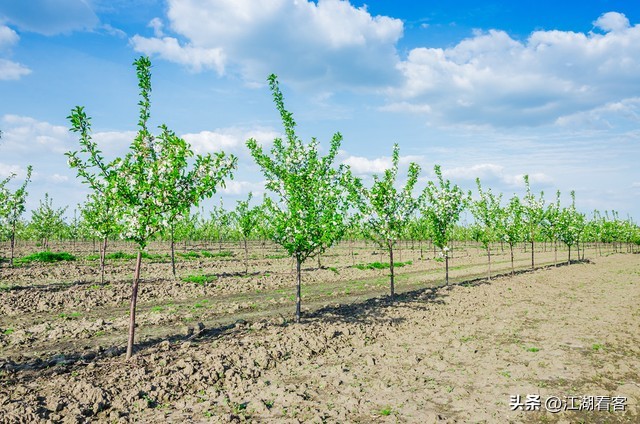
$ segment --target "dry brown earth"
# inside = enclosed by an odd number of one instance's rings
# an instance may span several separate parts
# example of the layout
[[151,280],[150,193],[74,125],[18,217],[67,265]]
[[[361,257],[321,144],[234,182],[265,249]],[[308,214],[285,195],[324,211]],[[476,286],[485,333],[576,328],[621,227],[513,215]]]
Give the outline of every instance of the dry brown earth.
[[[99,350],[100,354],[48,362],[36,362],[5,353],[0,378],[0,422],[363,422],[490,422],[593,422],[597,423],[640,422],[640,262],[637,255],[621,254],[594,258],[592,262],[556,267],[447,288],[408,290],[392,303],[383,297],[354,299],[348,305],[321,308],[308,315],[303,324],[291,324],[283,317],[258,319],[202,328],[193,324],[192,333],[143,343],[132,361],[126,362],[118,349]],[[565,401],[570,396],[626,397],[625,411],[578,411],[546,412],[544,402],[554,395]],[[510,396],[541,395],[540,411],[510,411]],[[37,349],[37,345],[27,341],[23,346]],[[97,320],[90,325],[108,325]]]

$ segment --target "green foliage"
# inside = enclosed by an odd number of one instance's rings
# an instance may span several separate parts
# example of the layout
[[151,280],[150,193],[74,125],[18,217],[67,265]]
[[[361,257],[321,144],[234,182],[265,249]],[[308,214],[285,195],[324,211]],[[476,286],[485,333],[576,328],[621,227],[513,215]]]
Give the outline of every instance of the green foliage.
[[72,126],[71,130],[80,134],[81,152],[69,152],[69,165],[77,170],[79,178],[93,189],[94,200],[106,195],[105,201],[99,200],[95,206],[103,212],[108,208],[111,214],[117,216],[122,229],[122,236],[137,243],[142,250],[152,236],[166,227],[179,215],[183,215],[203,198],[210,197],[231,173],[236,165],[236,158],[219,152],[214,155],[194,155],[185,141],[164,125],[160,126],[161,133],[157,136],[152,135],[147,126],[150,115],[151,63],[147,57],[141,57],[134,62],[137,73],[140,91],[138,132],[130,147],[129,152],[123,157],[107,163],[91,138],[90,118],[86,116],[82,107],[76,107],[69,116]]
[[503,208],[501,208],[501,201],[502,195],[496,195],[492,193],[491,189],[483,190],[479,177],[476,180],[479,198],[468,203],[475,220],[474,231],[475,239],[483,244],[485,248],[492,242],[497,241],[501,230]]
[[522,201],[522,217],[524,229],[525,229],[524,234],[526,241],[531,242],[535,241],[536,236],[545,217],[545,207],[544,192],[541,192],[538,198],[532,193],[528,174],[523,176],[526,188],[526,193]]
[[285,109],[282,95],[275,75],[270,75],[269,84],[286,133],[286,139],[275,138],[270,157],[254,139],[247,140],[247,145],[254,159],[261,169],[266,179],[266,188],[275,194],[276,199],[265,198],[265,207],[268,211],[273,227],[273,239],[285,249],[289,254],[301,261],[323,252],[344,234],[348,222],[346,218],[352,196],[351,174],[345,166],[332,167],[342,140],[341,133],[334,134],[327,156],[321,157],[318,152],[319,144],[315,138],[306,146],[295,134],[295,123],[291,113]]
[[264,221],[264,216],[260,205],[251,207],[250,204],[253,194],[249,192],[247,200],[238,201],[235,211],[233,211],[234,221],[237,225],[242,236],[245,240],[250,238],[254,233],[259,225]]
[[468,202],[468,198],[456,184],[452,186],[450,181],[443,178],[440,166],[436,165],[434,171],[438,180],[438,186],[433,181],[429,181],[424,191],[426,202],[425,206],[422,211],[423,216],[426,216],[431,228],[430,232],[433,239],[433,243],[444,252],[446,257],[449,249],[448,244],[451,239],[453,229]]
[[38,208],[32,211],[32,217],[30,225],[37,239],[43,242],[43,246],[46,248],[51,237],[62,232],[64,225],[64,214],[66,211],[67,207],[57,208],[57,209],[53,207],[53,201],[46,192],[44,202],[40,200]]
[[16,226],[25,209],[26,196],[28,195],[26,188],[31,179],[32,171],[32,167],[28,165],[26,179],[21,186],[12,193],[7,186],[10,181],[16,176],[12,174],[0,182],[0,239],[6,236],[14,241],[16,234]]

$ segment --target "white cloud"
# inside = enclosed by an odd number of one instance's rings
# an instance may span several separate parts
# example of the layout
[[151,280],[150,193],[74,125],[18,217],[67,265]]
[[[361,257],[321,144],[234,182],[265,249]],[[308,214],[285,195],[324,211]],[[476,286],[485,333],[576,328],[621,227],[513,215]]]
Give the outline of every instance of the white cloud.
[[0,59],[0,80],[15,80],[19,79],[23,76],[30,74],[31,70],[27,67],[19,63],[14,62],[4,59]]
[[[553,183],[554,181],[552,177],[544,173],[540,172],[527,174],[531,185],[540,185],[547,186]],[[516,175],[507,175],[503,176],[503,181],[507,184],[514,187],[525,187],[524,180],[524,174],[518,174]]]
[[606,33],[579,33],[553,30],[533,32],[526,41],[513,40],[507,33],[497,30],[478,33],[448,49],[422,47],[413,49],[398,66],[404,77],[403,85],[389,90],[390,102],[389,110],[393,110],[393,105],[404,105],[405,110],[424,111],[430,122],[480,125],[488,123],[494,126],[532,126],[553,123],[565,116],[588,111],[608,103],[621,101],[638,93],[630,93],[629,88],[640,85],[640,25],[631,26],[624,15],[613,12],[600,16],[595,24]]
[[[254,198],[257,197],[262,196],[265,190],[264,185],[264,181],[259,182],[241,181],[233,180],[229,180],[225,182],[225,187],[220,190],[220,192],[227,195],[236,196],[243,196],[248,195],[249,192],[253,192]],[[228,207],[236,207],[234,205]]]
[[2,163],[0,161],[0,179],[4,179],[12,175],[19,176],[26,174],[26,170],[17,165],[13,165]]
[[31,157],[45,156],[51,153],[63,153],[69,150],[73,145],[73,138],[70,134],[68,128],[63,126],[53,125],[47,122],[42,122],[30,117],[14,115],[4,115],[1,120],[3,128],[3,153],[9,152],[11,153],[15,152],[24,153]]
[[[25,66],[19,63],[11,61],[7,59],[0,58],[0,81],[5,80],[16,80],[32,72],[31,70]],[[0,52],[4,50],[8,50],[19,41],[19,37],[14,30],[5,25],[0,25]]]
[[0,25],[0,50],[14,45],[19,41],[19,37],[15,31],[8,27],[4,25]]
[[0,18],[17,26],[21,29],[49,36],[79,30],[89,30],[98,26],[99,20],[88,1],[84,0],[30,0],[28,1],[5,1],[0,4]]
[[69,181],[69,177],[64,175],[59,175],[61,174],[54,173],[51,177],[51,181],[55,183],[60,183],[67,182]]
[[[341,163],[349,166],[354,173],[359,175],[374,174],[381,174],[392,167],[392,157],[382,157],[373,159],[357,156],[349,155],[343,159]],[[421,156],[414,156],[408,155],[399,157],[399,166],[406,165],[412,162],[420,163],[424,158]]]
[[171,37],[153,38],[147,38],[136,35],[132,39],[135,50],[148,55],[159,54],[163,59],[185,65],[195,72],[199,72],[205,69],[214,69],[221,75],[224,71],[224,54],[221,48],[205,48],[197,47],[191,44],[181,45],[176,38]]
[[281,135],[277,132],[267,129],[257,129],[249,130],[231,127],[232,128],[218,129],[214,131],[202,131],[198,133],[188,133],[181,136],[189,143],[196,154],[202,154],[218,152],[222,151],[230,153],[237,153],[246,150],[245,145],[246,141],[250,138],[254,138],[257,142],[263,146],[267,146],[272,143],[273,139]]
[[631,187],[634,188],[640,188],[640,182],[635,182],[631,184]]
[[444,177],[451,179],[474,180],[479,177],[482,181],[502,178],[504,173],[504,167],[496,164],[485,163],[469,166],[461,167],[457,167],[449,169],[443,169],[442,172]]
[[622,31],[630,27],[630,23],[624,14],[619,13],[615,12],[607,12],[600,16],[597,20],[593,22],[594,26],[599,28],[606,32],[617,32]]
[[[523,178],[525,174],[509,172],[504,166],[491,163],[482,163],[473,165],[442,169],[443,176],[454,181],[475,181],[476,178],[480,178],[482,185],[486,187],[499,186],[506,186],[514,188],[521,188],[525,187]],[[554,182],[552,177],[543,172],[533,172],[528,174],[531,185],[537,185],[548,186]]]
[[[228,71],[239,75],[249,83],[263,83],[269,73],[277,73],[283,80],[311,84],[324,81],[341,83],[345,86],[377,87],[398,75],[394,67],[398,60],[395,45],[404,30],[400,20],[382,16],[370,16],[365,7],[355,8],[348,1],[334,0],[321,0],[317,3],[305,0],[274,0],[266,2],[247,0],[204,2],[193,0],[169,0],[168,9],[169,27],[185,42],[180,42],[175,38],[157,36],[148,38],[137,35],[131,39],[135,50],[150,54],[157,54],[164,58],[190,67],[195,70],[210,68],[221,74]],[[202,56],[209,59],[203,62]]]

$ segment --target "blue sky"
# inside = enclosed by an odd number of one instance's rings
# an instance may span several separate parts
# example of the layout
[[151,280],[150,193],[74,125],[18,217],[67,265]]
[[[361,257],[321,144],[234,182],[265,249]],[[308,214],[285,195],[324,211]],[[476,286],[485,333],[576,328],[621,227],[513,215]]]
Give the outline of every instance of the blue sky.
[[28,207],[33,209],[48,191],[58,206],[69,205],[71,212],[87,192],[67,167],[64,152],[78,147],[66,119],[72,107],[82,104],[92,119],[95,138],[109,157],[124,153],[133,136],[137,119],[137,87],[132,61],[142,53],[151,56],[153,64],[152,123],[164,123],[188,140],[198,154],[223,150],[240,157],[235,180],[208,204],[224,199],[228,207],[251,191],[260,196],[263,181],[244,144],[250,136],[267,145],[282,129],[265,81],[269,73],[278,73],[288,109],[294,112],[300,134],[306,140],[315,135],[326,147],[333,133],[340,130],[344,137],[340,159],[366,180],[388,167],[393,143],[400,144],[403,166],[414,160],[422,167],[422,185],[432,176],[433,164],[440,164],[446,176],[465,188],[473,188],[475,176],[507,197],[523,193],[522,174],[529,174],[536,191],[544,190],[549,202],[559,188],[568,203],[570,190],[576,190],[578,207],[583,211],[616,209],[624,216],[640,217],[640,5],[631,1],[550,2],[476,1],[421,2],[407,1],[346,1],[152,0],[0,0],[0,174],[0,178],[14,172],[20,180],[29,164],[35,166]]

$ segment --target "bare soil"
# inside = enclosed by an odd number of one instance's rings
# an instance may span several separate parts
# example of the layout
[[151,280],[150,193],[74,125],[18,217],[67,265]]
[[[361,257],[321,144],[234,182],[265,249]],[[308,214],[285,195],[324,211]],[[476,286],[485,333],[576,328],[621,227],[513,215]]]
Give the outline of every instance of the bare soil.
[[[619,254],[600,257],[591,252],[591,261],[527,271],[529,256],[519,250],[516,264],[522,272],[486,280],[486,258],[474,248],[460,249],[453,261],[451,287],[442,287],[443,265],[432,258],[421,260],[418,250],[405,250],[402,260],[413,263],[398,269],[398,295],[393,302],[388,297],[388,270],[360,270],[351,265],[387,259],[368,246],[341,246],[322,258],[323,268],[308,262],[304,275],[304,322],[291,324],[293,311],[291,261],[271,252],[271,260],[256,249],[246,276],[240,249],[231,258],[180,260],[179,275],[199,273],[218,275],[218,279],[207,287],[172,279],[167,262],[146,263],[141,293],[137,352],[131,361],[124,360],[131,261],[110,262],[106,285],[100,285],[95,262],[81,260],[73,263],[2,268],[0,306],[0,422],[509,422],[640,422],[640,261],[638,255]],[[563,400],[587,396],[625,399],[625,411],[546,411],[545,401],[554,395]],[[511,396],[539,395],[542,403],[538,411],[511,410]],[[493,273],[509,274],[511,269],[507,252],[494,256]],[[554,253],[536,252],[539,264],[553,264]]]

